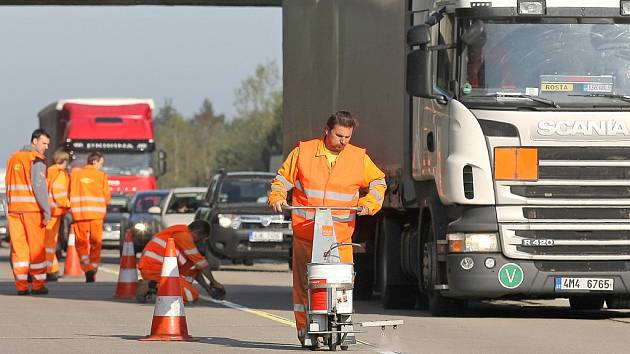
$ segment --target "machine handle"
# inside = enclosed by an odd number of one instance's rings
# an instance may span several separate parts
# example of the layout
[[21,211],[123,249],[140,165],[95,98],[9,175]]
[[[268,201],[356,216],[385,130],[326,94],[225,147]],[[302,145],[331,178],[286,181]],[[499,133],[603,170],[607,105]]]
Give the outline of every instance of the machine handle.
[[283,205],[283,209],[288,210],[309,209],[311,210],[316,209],[321,209],[340,210],[344,210],[357,211],[357,212],[362,210],[362,207],[352,207],[330,206],[299,206]]
[[324,252],[323,256],[325,259],[329,257],[332,250],[341,246],[348,246],[346,245],[354,246],[362,248],[363,247],[361,244],[353,243],[341,242],[337,242],[333,244],[332,244],[329,249],[325,252]]

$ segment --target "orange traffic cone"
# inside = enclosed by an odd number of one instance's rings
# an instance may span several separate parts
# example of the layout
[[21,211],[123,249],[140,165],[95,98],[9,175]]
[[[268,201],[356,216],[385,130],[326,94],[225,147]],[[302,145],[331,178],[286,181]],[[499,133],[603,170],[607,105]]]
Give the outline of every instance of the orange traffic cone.
[[75,247],[75,234],[71,231],[69,235],[64,270],[64,276],[81,276],[83,273],[80,265],[80,261],[78,253]]
[[183,300],[181,294],[181,290],[175,244],[173,238],[169,238],[165,252],[154,312],[150,335],[139,340],[148,341],[195,341],[196,339],[189,336],[188,332]]
[[115,298],[124,299],[128,299],[135,298],[136,295],[138,276],[136,265],[136,258],[132,239],[132,235],[130,231],[127,231],[124,242],[121,257],[118,280],[116,291],[114,295]]

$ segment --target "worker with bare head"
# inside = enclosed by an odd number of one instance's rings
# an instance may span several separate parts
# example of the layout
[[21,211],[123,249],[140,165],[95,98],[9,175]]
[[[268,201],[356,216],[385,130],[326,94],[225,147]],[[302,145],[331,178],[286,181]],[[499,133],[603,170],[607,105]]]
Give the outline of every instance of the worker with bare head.
[[49,196],[49,201],[51,208],[51,218],[46,227],[46,270],[48,281],[56,281],[58,276],[59,267],[56,255],[56,251],[61,220],[65,214],[69,211],[70,205],[69,193],[70,181],[67,171],[67,165],[70,157],[68,153],[62,149],[58,149],[53,156],[53,164],[47,169],[47,180]]
[[110,190],[107,176],[102,170],[105,160],[102,153],[96,151],[87,155],[87,164],[82,168],[73,170],[71,176],[70,200],[72,217],[74,221],[73,228],[76,238],[76,248],[80,258],[81,267],[85,273],[86,282],[90,283],[95,281],[95,275],[99,266],[101,254],[103,227],[103,221],[105,217],[107,204],[111,198]]
[[[373,215],[380,210],[386,188],[383,172],[372,162],[365,150],[349,143],[358,124],[357,120],[349,110],[339,110],[329,117],[324,128],[323,136],[307,141],[299,143],[288,156],[271,185],[268,204],[279,214],[287,204],[288,191],[292,189],[292,206],[323,206],[360,207],[360,211],[340,210],[332,210],[333,225],[337,242],[350,242],[357,215]],[[297,209],[292,211],[293,241],[293,306],[299,341],[305,346],[318,346],[307,335],[306,313],[307,299],[306,287],[307,283],[306,275],[307,265],[311,259],[314,225],[314,210]],[[352,246],[342,246],[338,248],[341,262],[353,263]]]

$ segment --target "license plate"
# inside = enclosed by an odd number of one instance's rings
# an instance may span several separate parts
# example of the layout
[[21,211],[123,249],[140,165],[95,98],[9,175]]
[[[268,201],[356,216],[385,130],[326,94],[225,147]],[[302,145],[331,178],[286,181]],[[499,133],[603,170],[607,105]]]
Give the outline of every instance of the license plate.
[[563,277],[555,277],[555,291],[568,291],[572,290],[591,291],[612,291],[614,286],[614,278],[585,278]]
[[279,242],[283,240],[283,234],[282,232],[260,231],[254,231],[256,232],[251,232],[249,235],[249,241],[252,242]]
[[120,231],[104,231],[103,233],[103,237],[101,237],[105,240],[119,240],[120,238]]

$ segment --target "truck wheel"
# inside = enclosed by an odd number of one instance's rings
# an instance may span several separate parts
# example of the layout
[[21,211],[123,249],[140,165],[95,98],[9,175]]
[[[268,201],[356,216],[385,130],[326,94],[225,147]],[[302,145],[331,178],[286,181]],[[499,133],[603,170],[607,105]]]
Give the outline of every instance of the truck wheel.
[[573,297],[569,298],[570,306],[572,310],[598,310],[602,309],[604,302],[604,297],[591,297],[587,296],[585,297]]
[[353,291],[353,297],[358,300],[370,300],[372,293],[372,289],[374,277],[374,260],[372,255],[359,253],[354,255],[355,272],[356,272]]
[[400,267],[400,237],[402,229],[400,224],[395,219],[386,216],[382,218],[379,229],[379,245],[378,249],[379,261],[379,280],[381,300],[383,308],[388,309],[409,309],[415,307],[417,290],[413,286],[398,284],[393,284],[396,276],[402,276],[402,271]]
[[433,226],[431,220],[426,232],[422,236],[422,262],[420,286],[425,295],[429,311],[436,316],[456,315],[466,310],[468,304],[467,300],[452,299],[444,297],[435,287],[438,283],[438,268],[436,244],[434,241],[436,239]]
[[221,262],[220,259],[212,254],[211,250],[207,249],[206,252],[205,256],[207,261],[208,261],[210,268],[211,271],[216,271],[220,269]]

